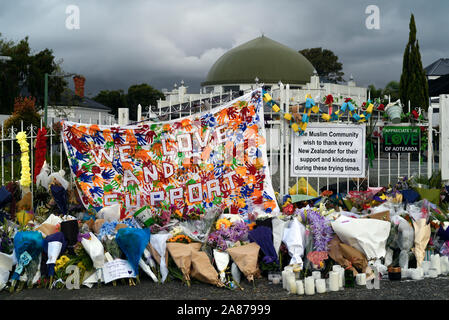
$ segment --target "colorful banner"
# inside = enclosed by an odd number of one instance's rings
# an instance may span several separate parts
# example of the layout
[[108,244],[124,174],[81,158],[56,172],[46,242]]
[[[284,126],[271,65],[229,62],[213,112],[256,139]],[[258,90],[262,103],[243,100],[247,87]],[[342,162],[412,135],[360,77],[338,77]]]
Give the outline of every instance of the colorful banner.
[[185,217],[192,213],[204,212],[205,209],[220,206],[229,208],[230,213],[243,215],[273,213],[279,212],[273,189],[267,160],[262,95],[262,90],[258,89],[226,104],[208,111],[162,123],[143,123],[127,126],[114,126],[81,124],[62,120],[62,137],[76,185],[85,206],[96,210],[117,203],[121,204],[121,218],[127,217],[147,204],[153,215],[157,214],[161,206],[170,205],[173,210],[177,210]]

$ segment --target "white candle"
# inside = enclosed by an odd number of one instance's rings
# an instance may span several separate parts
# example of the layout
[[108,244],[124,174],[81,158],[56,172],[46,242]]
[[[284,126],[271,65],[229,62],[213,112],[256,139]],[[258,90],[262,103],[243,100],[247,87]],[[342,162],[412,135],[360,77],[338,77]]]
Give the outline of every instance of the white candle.
[[437,278],[438,274],[438,272],[437,268],[433,268],[433,267],[429,269],[429,274],[430,278]]
[[431,261],[422,261],[421,265],[421,269],[422,268],[425,275],[427,275],[431,266]]
[[340,277],[339,272],[335,271],[331,271],[329,274],[329,285],[330,291],[338,291],[340,286]]
[[319,279],[315,279],[315,281],[316,289],[317,293],[325,293],[326,291],[325,279],[321,279],[321,278]]
[[312,272],[312,276],[316,281],[316,279],[320,279],[321,277],[321,272],[319,271],[314,271]]
[[282,281],[283,289],[287,289],[287,281],[286,277],[287,271],[285,270],[283,271],[282,272]]
[[341,268],[341,266],[339,265],[333,265],[332,271],[336,271],[337,273]]
[[366,274],[364,273],[360,273],[356,275],[356,281],[357,285],[366,285]]
[[[440,259],[440,255],[438,254],[436,254],[431,256],[431,267],[436,269],[437,275],[441,274],[441,268]],[[430,273],[430,270],[429,271]]]
[[408,269],[405,268],[401,268],[401,278],[404,279],[408,277]]
[[300,295],[304,295],[304,285],[303,280],[296,280],[296,286],[297,294]]
[[[294,273],[290,271],[288,271],[286,275],[286,284],[287,282],[286,288],[289,292],[290,293],[291,293],[292,285],[292,283],[296,283],[294,282],[296,281]],[[296,284],[294,284],[294,288],[295,294],[296,292]]]
[[296,294],[297,292],[297,290],[296,281],[294,277],[288,277],[288,281],[289,291],[290,294]]
[[277,285],[278,284],[280,283],[280,277],[278,276],[273,276],[272,281],[272,283]]
[[344,270],[342,267],[339,271],[339,284],[340,290],[343,290],[344,289],[345,277]]
[[445,256],[442,256],[441,259],[441,272],[446,275],[449,271],[449,257]]
[[422,268],[418,268],[414,269],[410,269],[411,277],[414,280],[421,280],[423,276],[423,273]]
[[314,295],[315,293],[315,283],[313,277],[307,277],[305,280],[305,294],[308,295]]

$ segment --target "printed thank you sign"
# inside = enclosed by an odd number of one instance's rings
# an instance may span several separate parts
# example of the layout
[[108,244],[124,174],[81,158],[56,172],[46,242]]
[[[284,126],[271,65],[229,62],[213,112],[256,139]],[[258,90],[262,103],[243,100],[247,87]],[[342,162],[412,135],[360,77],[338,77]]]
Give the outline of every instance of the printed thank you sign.
[[291,162],[291,176],[296,177],[350,177],[354,178],[361,177],[365,177],[365,144],[366,126],[358,124],[313,123],[309,125],[307,130],[302,136],[292,135],[291,139],[292,143]]

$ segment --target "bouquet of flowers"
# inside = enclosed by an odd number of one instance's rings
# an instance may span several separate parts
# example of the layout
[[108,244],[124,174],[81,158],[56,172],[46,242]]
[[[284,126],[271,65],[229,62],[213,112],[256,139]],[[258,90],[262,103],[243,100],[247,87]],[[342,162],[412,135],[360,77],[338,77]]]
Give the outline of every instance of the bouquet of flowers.
[[243,242],[248,241],[248,232],[249,230],[247,224],[243,221],[238,221],[231,224],[224,221],[226,220],[221,219],[217,221],[218,229],[210,234],[207,241],[208,245],[221,251],[225,251],[229,248],[234,246],[238,242]]

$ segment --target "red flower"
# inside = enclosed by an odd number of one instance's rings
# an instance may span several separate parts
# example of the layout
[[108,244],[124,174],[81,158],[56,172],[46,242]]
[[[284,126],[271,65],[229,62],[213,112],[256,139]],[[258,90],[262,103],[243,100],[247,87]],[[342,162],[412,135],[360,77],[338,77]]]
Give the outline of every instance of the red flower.
[[418,119],[419,115],[417,111],[415,110],[414,110],[411,112],[413,116],[415,119],[415,120]]
[[384,111],[385,106],[382,104],[380,104],[377,108],[378,111]]
[[329,104],[333,103],[333,96],[329,94],[329,95],[326,96],[326,99],[325,104],[329,105]]
[[346,97],[345,102],[349,102],[353,99],[350,98],[347,98]]

